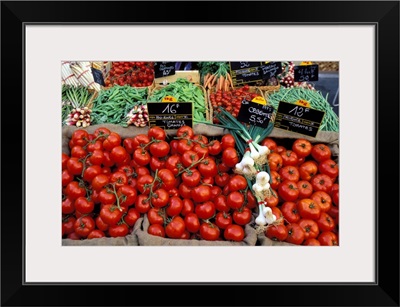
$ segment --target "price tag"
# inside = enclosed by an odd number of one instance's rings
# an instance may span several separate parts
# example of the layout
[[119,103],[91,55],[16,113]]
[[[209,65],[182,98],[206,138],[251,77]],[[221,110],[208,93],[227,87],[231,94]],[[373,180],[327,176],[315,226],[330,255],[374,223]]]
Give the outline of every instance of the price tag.
[[266,100],[261,96],[257,96],[253,98],[252,101],[253,102],[263,105],[266,105]]
[[299,82],[318,81],[318,65],[316,64],[314,65],[304,65],[294,66],[294,82]]
[[305,135],[313,137],[317,135],[318,131],[325,114],[325,112],[306,107],[296,104],[280,101],[278,107],[274,124],[275,128],[296,132]]
[[232,78],[233,84],[235,86],[240,86],[246,84],[250,84],[248,85],[254,84],[259,81],[262,81],[262,70],[263,62],[229,62],[230,68],[230,74]]
[[154,64],[154,68],[155,78],[160,78],[169,76],[175,74],[175,63],[173,62],[155,62]]
[[274,110],[272,106],[263,105],[244,99],[241,104],[241,106],[237,118],[239,121],[263,128],[267,128],[268,125],[272,117]]
[[301,106],[310,108],[311,106],[309,102],[305,100],[300,100],[302,99],[298,100],[294,103]]
[[272,78],[276,78],[281,72],[282,74],[282,63],[280,62],[268,62],[262,66],[262,72],[263,80],[268,80]]
[[177,102],[177,99],[175,97],[171,96],[165,96],[162,100],[162,102]]
[[192,127],[193,127],[193,102],[174,102],[168,103],[152,102],[148,102],[147,105],[149,117],[149,127],[158,126],[166,130],[174,130],[186,125]]

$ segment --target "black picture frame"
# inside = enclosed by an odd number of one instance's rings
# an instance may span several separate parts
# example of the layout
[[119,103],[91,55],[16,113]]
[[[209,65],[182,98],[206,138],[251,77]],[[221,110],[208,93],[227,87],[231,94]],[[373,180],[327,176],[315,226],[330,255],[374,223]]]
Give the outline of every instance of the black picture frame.
[[[399,1],[231,1],[190,1],[191,6],[190,15],[182,15],[175,10],[182,5],[176,1],[1,1],[1,196],[1,306],[178,306],[399,306],[399,83]],[[186,283],[111,284],[107,283],[89,284],[57,284],[45,283],[34,285],[24,283],[24,256],[23,227],[25,220],[23,215],[25,182],[24,177],[24,146],[25,142],[24,121],[25,100],[24,91],[24,25],[28,23],[58,24],[83,23],[168,23],[185,24],[189,23],[234,24],[238,23],[317,24],[371,24],[376,26],[376,136],[376,209],[377,240],[376,261],[376,283],[303,283],[250,284]],[[241,14],[244,6],[259,14]],[[111,7],[118,10],[118,14],[109,13]],[[131,14],[145,10],[149,14]],[[269,14],[263,13],[267,6]],[[253,269],[250,262],[249,269]]]

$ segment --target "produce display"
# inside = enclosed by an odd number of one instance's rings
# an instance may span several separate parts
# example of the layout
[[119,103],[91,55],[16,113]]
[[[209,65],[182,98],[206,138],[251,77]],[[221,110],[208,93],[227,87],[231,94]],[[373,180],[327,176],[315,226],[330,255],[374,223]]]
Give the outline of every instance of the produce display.
[[91,118],[92,124],[96,124],[111,123],[123,126],[133,125],[143,127],[148,124],[147,103],[148,88],[137,88],[126,85],[121,86],[117,85],[113,86],[113,87],[103,90],[94,101],[91,111]]
[[119,86],[128,85],[134,87],[148,87],[152,85],[154,80],[154,62],[119,62],[117,61],[113,63],[112,67],[109,72],[109,77],[105,81],[105,86],[108,87],[116,85],[121,85]]
[[[161,84],[154,85],[154,62],[98,62],[96,74],[91,72],[92,62],[63,61],[61,73],[61,102],[63,137],[62,166],[62,215],[61,220],[63,245],[226,245],[250,245],[339,246],[339,118],[328,101],[328,95],[324,95],[313,82],[295,82],[294,75],[296,65],[308,66],[314,63],[284,61],[265,66],[266,61],[245,63],[243,70],[230,71],[230,62],[189,62],[199,70],[200,82],[176,76]],[[261,83],[248,81],[256,74],[269,74]],[[239,87],[233,87],[231,74],[243,84]],[[178,106],[182,102],[193,102],[193,108],[188,104]],[[301,75],[311,73],[306,69],[302,69]],[[185,121],[191,111],[189,124]],[[296,81],[300,71],[296,67]]]
[[179,78],[175,81],[165,86],[159,86],[153,89],[148,98],[148,101],[155,102],[161,102],[165,97],[170,96],[176,99],[176,101],[187,102],[193,102],[194,109],[193,112],[193,118],[195,122],[206,122],[208,109],[206,101],[206,94],[202,87],[199,85],[194,84],[183,78]]

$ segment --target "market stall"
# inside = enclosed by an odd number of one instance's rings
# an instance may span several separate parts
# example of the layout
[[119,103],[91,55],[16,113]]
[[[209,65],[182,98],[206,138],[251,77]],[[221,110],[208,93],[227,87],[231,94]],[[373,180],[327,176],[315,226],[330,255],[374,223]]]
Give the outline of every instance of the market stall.
[[[339,245],[339,137],[338,86],[323,77],[330,68],[338,77],[339,67],[337,62],[295,62],[291,61],[229,62],[62,62],[61,86],[62,100],[62,245],[153,245],[255,246],[278,245]],[[333,91],[335,96],[334,104],[329,96]]]

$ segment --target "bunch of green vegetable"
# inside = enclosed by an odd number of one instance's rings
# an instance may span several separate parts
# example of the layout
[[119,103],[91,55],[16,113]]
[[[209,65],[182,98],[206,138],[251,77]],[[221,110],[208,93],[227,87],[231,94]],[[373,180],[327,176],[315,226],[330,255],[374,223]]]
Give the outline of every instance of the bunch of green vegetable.
[[89,126],[91,122],[90,115],[89,103],[93,97],[94,93],[90,92],[87,87],[81,86],[76,87],[71,85],[64,84],[62,87],[62,125],[74,125],[78,127],[84,127]]
[[205,94],[201,87],[192,83],[184,78],[179,78],[175,81],[165,86],[160,88],[156,88],[149,96],[148,101],[153,102],[161,102],[165,96],[170,96],[175,97],[177,101],[184,102],[192,102],[194,107],[193,116],[194,122],[203,122],[207,121],[206,116],[206,112],[208,112],[208,109],[206,105],[206,99]]
[[339,119],[336,113],[334,112],[332,107],[327,100],[328,95],[324,98],[320,91],[310,89],[301,87],[295,87],[289,88],[281,87],[279,91],[272,92],[267,94],[266,97],[268,104],[272,105],[276,110],[278,106],[280,101],[282,101],[290,103],[294,103],[300,100],[304,100],[309,103],[310,108],[326,112],[320,127],[320,130],[326,131],[330,131],[339,132]]
[[123,86],[116,85],[100,92],[98,97],[94,101],[91,114],[92,124],[101,124],[106,123],[117,124],[125,127],[129,125],[127,121],[127,114],[136,106],[146,105],[148,92],[147,88],[137,88],[126,85]]

